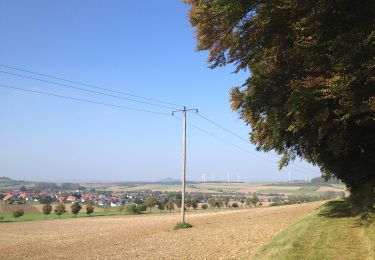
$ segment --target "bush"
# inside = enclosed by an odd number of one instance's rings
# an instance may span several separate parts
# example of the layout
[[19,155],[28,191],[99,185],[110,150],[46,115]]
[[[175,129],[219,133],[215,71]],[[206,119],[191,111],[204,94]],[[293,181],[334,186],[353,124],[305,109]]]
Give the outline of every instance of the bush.
[[89,203],[88,205],[87,203],[86,210],[86,215],[87,213],[90,217],[93,212],[94,212],[94,208],[93,203]]
[[127,204],[125,207],[125,212],[129,214],[140,214],[139,210],[136,204]]
[[20,209],[16,210],[16,211],[12,213],[13,217],[17,219],[18,222],[18,219],[24,215],[24,211],[23,209]]
[[45,218],[50,214],[52,210],[52,206],[49,204],[45,204],[42,209],[43,213],[45,216]]
[[182,229],[190,228],[194,227],[189,223],[183,222],[178,222],[174,228],[175,230]]
[[215,207],[216,207],[220,209],[222,206],[223,208],[224,203],[221,199],[217,199],[216,201],[215,199],[215,205],[214,203]]
[[205,210],[206,208],[207,210],[208,206],[207,204],[203,204],[202,203],[201,208]]
[[80,211],[82,207],[81,206],[78,202],[74,202],[71,206],[71,211],[74,215],[75,218],[79,212]]
[[156,205],[157,201],[155,197],[148,197],[145,201],[145,205],[149,208],[149,212],[151,213],[151,209]]
[[174,203],[172,202],[170,202],[166,204],[166,209],[170,211],[171,212],[174,208]]
[[270,206],[279,206],[283,205],[283,202],[274,202],[270,203]]
[[191,204],[194,210],[198,208],[198,202],[196,200],[192,200]]
[[147,206],[144,204],[140,204],[136,206],[138,207],[140,213],[141,213],[147,210]]
[[55,211],[54,209],[56,215],[58,215],[61,219],[61,215],[65,213],[66,212],[65,207],[65,205],[61,203],[59,204],[55,207]]
[[125,206],[125,212],[128,214],[141,214],[143,212],[147,210],[147,206],[144,204],[136,205],[138,204],[128,204],[126,205]]
[[234,202],[232,205],[233,208],[238,208],[239,207],[238,203]]

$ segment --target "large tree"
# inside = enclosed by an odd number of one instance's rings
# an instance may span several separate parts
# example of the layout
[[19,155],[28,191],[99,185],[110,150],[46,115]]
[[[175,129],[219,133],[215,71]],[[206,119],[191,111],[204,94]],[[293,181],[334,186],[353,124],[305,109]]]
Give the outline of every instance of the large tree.
[[244,84],[231,90],[231,106],[251,128],[250,139],[260,150],[267,152],[273,150],[281,155],[280,167],[287,165],[289,161],[299,157],[319,166],[325,178],[336,177],[346,183],[353,195],[365,190],[371,204],[375,185],[375,1],[325,0],[316,1],[296,0],[185,0],[190,6],[190,22],[196,29],[197,49],[210,52],[208,60],[212,68],[233,63],[237,72],[243,70],[249,71],[249,77]]

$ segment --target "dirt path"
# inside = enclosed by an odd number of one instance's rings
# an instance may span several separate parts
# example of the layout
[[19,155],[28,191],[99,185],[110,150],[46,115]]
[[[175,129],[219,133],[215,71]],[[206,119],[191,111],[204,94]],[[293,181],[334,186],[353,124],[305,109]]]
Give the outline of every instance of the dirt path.
[[261,245],[292,222],[318,207],[322,202],[315,202],[306,204],[277,207],[230,211],[195,213],[188,214],[187,219],[195,228],[175,231],[172,228],[179,219],[179,214],[164,214],[149,216],[100,217],[12,223],[0,223],[0,254],[2,259],[138,259],[222,259],[248,257]]

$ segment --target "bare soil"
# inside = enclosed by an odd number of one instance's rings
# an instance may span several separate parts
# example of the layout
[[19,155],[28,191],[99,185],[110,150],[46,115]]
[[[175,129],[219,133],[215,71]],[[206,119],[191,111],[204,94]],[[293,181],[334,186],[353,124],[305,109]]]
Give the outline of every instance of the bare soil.
[[19,209],[23,209],[25,214],[32,214],[41,213],[41,212],[38,208],[33,205],[27,205],[21,204],[17,205],[9,204],[4,204],[0,205],[0,213],[12,213]]
[[195,226],[191,229],[173,230],[174,225],[180,220],[179,214],[166,214],[108,217],[99,217],[11,223],[0,223],[0,245],[1,259],[228,259],[249,258],[263,244],[271,239],[274,235],[299,218],[320,206],[324,202],[315,202],[304,204],[277,207],[246,209],[227,211],[188,213],[186,220]]

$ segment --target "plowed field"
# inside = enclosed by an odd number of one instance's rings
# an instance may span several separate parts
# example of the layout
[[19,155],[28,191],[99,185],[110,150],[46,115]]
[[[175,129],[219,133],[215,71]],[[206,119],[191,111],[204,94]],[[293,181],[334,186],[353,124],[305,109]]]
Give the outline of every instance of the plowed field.
[[108,217],[99,217],[41,221],[0,223],[0,251],[2,259],[218,259],[249,258],[259,246],[271,239],[274,235],[299,218],[320,206],[324,202],[315,202],[304,204],[276,207],[211,212],[189,213],[187,217],[188,222],[193,223],[194,228],[175,231],[173,227],[179,219],[179,214],[166,214]]

